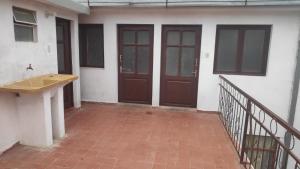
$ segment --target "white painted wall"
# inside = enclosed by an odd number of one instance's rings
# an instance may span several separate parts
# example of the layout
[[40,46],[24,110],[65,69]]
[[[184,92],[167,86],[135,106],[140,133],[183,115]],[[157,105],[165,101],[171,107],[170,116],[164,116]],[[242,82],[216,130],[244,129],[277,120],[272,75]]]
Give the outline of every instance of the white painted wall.
[[[45,5],[41,3],[33,1],[1,0],[0,3],[0,9],[1,13],[0,18],[0,79],[0,85],[32,76],[51,73],[57,73],[56,31],[55,20],[55,16],[57,16],[71,20],[71,24],[73,68],[73,73],[79,76],[78,35],[78,15],[65,9],[59,9]],[[16,99],[15,95],[7,93],[0,93],[0,153],[18,141],[18,126],[16,106]],[[15,42],[14,37],[12,6],[15,6],[29,9],[37,12],[37,25],[38,42]],[[74,83],[74,102],[76,107],[80,107],[80,85],[79,80]],[[28,64],[32,64],[34,71],[27,73],[25,71]],[[54,16],[46,17],[45,12],[47,11],[54,14]]]
[[[298,97],[296,110],[295,117],[294,127],[300,131],[300,91],[298,91]],[[295,147],[294,151],[295,150],[294,152],[296,152],[296,155],[300,156],[300,140],[298,140],[296,139],[295,143]],[[300,89],[300,84],[299,87]]]
[[267,75],[262,77],[256,76],[238,76],[230,75],[226,76],[236,84],[253,96],[282,117],[286,119],[290,100],[291,88],[297,45],[300,18],[299,9],[277,8],[171,8],[167,9],[161,8],[96,8],[91,11],[91,16],[83,15],[79,17],[79,23],[100,23],[104,24],[104,41],[105,69],[89,68],[81,68],[81,91],[83,100],[90,101],[116,103],[118,100],[118,95],[117,88],[118,84],[117,77],[117,24],[154,24],[154,49],[153,80],[153,106],[159,106],[159,100],[160,69],[161,41],[161,24],[202,24],[202,38],[200,62],[200,71],[197,108],[203,110],[217,110],[218,104],[218,75],[213,74],[213,65],[215,44],[216,24],[273,24],[271,39],[267,71]]

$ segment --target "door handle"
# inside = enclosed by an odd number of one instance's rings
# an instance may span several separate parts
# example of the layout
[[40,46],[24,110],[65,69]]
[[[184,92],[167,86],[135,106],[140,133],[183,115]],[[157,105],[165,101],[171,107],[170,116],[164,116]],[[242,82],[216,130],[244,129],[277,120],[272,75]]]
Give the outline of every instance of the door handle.
[[197,77],[197,70],[196,69],[191,73],[193,73],[195,78]]
[[195,61],[194,69],[193,73],[195,78],[197,78],[198,66],[198,58],[196,58]]

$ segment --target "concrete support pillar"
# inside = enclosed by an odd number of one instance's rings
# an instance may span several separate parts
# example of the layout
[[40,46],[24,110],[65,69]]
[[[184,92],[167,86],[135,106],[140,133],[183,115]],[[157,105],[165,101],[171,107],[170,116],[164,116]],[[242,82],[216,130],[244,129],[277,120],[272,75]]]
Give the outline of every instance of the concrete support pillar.
[[53,135],[56,140],[65,136],[65,129],[64,112],[64,102],[63,91],[63,87],[58,87],[57,91],[51,100],[52,114],[52,123]]
[[25,145],[34,146],[44,147],[49,146],[53,144],[52,127],[51,111],[51,107],[50,103],[51,95],[49,91],[44,93],[32,94],[21,94],[17,99],[17,110],[19,118],[20,143]]
[[63,89],[63,85],[40,93],[30,94],[21,94],[17,99],[17,110],[19,118],[20,143],[25,145],[41,147],[45,147],[49,146],[53,144],[53,138],[61,138],[65,136],[64,110]]

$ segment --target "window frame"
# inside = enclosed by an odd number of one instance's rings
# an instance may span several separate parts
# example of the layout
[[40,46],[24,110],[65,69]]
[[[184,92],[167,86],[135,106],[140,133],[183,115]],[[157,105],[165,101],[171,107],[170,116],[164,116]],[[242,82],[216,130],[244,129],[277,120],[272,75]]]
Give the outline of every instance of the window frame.
[[[219,74],[238,75],[259,76],[266,76],[268,59],[269,50],[270,46],[270,42],[272,25],[217,25],[216,32],[214,60],[213,74]],[[245,34],[246,30],[264,30],[265,34],[263,50],[262,66],[260,71],[256,72],[242,71],[243,56],[243,52],[245,41]],[[220,35],[220,31],[225,29],[230,30],[237,30],[238,32],[238,38],[236,55],[235,62],[236,60],[235,69],[237,70],[231,71],[218,70],[217,64],[218,58],[218,48]]]
[[[37,25],[36,12],[31,10],[26,9],[18,7],[13,7],[13,14],[14,22],[23,24],[32,25]],[[34,21],[35,22],[30,22],[22,21],[17,19],[14,13],[15,9],[16,10],[27,12],[32,14]]]
[[[14,31],[15,41],[18,42],[37,42],[37,20],[36,13],[35,11],[22,8],[13,6],[12,11],[13,9],[13,17]],[[28,40],[20,40],[16,39],[16,29],[15,27],[16,25],[24,27],[27,27],[32,28],[32,40],[26,41]],[[34,19],[35,23],[34,21],[33,23],[24,21],[17,20],[16,16],[15,18],[14,10],[18,10],[32,13],[32,15]]]
[[[100,68],[104,69],[105,68],[105,64],[104,47],[104,28],[103,24],[79,24],[79,46],[80,63],[80,67]],[[86,30],[91,27],[96,27],[100,29],[100,33],[102,37],[102,39],[100,40],[103,46],[103,50],[101,51],[103,58],[103,65],[96,65],[98,66],[93,65],[89,65],[87,62],[88,53],[87,48],[87,41]],[[82,38],[84,39],[81,39]]]

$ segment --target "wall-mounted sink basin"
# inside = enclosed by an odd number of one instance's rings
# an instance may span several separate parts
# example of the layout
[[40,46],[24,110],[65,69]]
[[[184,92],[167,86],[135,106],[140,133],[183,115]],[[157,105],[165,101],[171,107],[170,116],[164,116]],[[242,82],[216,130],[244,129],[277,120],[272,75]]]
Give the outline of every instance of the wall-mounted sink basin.
[[78,77],[74,75],[64,74],[51,74],[47,75],[44,75],[31,78],[20,81],[15,82],[7,85],[1,86],[0,87],[0,91],[8,92],[23,93],[28,93],[39,92],[50,88],[56,85],[60,85],[69,83],[77,79],[78,79]]

